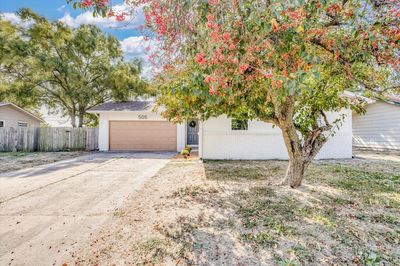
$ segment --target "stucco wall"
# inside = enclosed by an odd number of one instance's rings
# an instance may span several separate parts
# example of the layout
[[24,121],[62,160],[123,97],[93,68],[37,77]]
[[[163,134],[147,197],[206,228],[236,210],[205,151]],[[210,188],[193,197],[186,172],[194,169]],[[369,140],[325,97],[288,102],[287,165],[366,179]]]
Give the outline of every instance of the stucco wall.
[[9,105],[4,105],[6,106],[0,106],[0,121],[4,121],[5,123],[5,127],[3,128],[8,128],[13,127],[14,129],[18,128],[18,122],[27,122],[29,127],[35,126],[36,127],[40,126],[40,122],[37,120],[15,108]]
[[359,147],[379,149],[395,149],[400,150],[400,106],[398,106],[380,101],[374,103],[366,106],[366,113],[363,115],[353,114],[353,144],[355,147]]
[[[219,117],[210,119],[202,123],[200,130],[200,137],[201,141],[200,150],[200,156],[205,159],[288,159],[286,148],[279,128],[273,128],[271,124],[258,121],[248,121],[249,128],[245,131],[237,131],[231,130],[231,119],[224,116]],[[317,159],[334,158],[352,158],[352,142],[351,113],[348,109],[343,111],[347,116],[341,128],[332,139],[328,141],[317,156]],[[332,113],[328,115],[328,119],[332,121],[337,118],[338,114]]]
[[[119,120],[136,121],[134,120],[143,121],[161,121],[166,120],[158,114],[154,112],[148,111],[141,111],[119,112],[121,111],[115,112],[103,112],[99,114],[99,151],[109,151],[109,120]],[[186,140],[185,137],[185,124],[177,124],[177,151],[181,151],[184,148]],[[143,119],[143,115],[145,115],[147,119]],[[142,119],[138,118],[141,117]]]

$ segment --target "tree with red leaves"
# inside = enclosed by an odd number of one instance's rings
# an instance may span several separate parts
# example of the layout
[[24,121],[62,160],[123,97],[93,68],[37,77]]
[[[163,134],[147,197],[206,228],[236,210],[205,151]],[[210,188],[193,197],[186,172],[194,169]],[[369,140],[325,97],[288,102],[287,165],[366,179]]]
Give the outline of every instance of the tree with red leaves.
[[[399,93],[399,84],[400,4],[398,0],[307,0],[291,1],[269,0],[187,0],[127,0],[131,13],[140,8],[144,8],[146,32],[150,37],[158,40],[161,45],[156,53],[151,55],[152,61],[162,66],[163,71],[154,81],[160,92],[158,101],[166,107],[164,114],[167,118],[178,122],[191,116],[206,119],[224,114],[235,118],[254,119],[274,124],[281,129],[289,157],[289,165],[283,183],[294,188],[300,186],[306,169],[321,148],[336,131],[345,117],[332,121],[327,120],[327,112],[337,112],[344,108],[351,108],[361,111],[360,102],[342,96],[345,89],[372,94]],[[91,7],[98,14],[115,14],[111,4],[104,4],[105,1],[93,0]]]

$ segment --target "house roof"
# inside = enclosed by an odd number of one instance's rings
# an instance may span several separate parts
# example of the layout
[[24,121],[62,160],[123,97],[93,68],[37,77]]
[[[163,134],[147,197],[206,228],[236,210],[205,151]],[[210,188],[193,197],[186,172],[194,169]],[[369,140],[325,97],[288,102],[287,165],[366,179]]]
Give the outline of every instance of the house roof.
[[366,104],[371,104],[376,102],[376,100],[359,95],[358,95],[353,92],[348,91],[344,91],[342,94],[343,97],[360,101],[364,102]]
[[387,98],[382,101],[384,101],[388,103],[391,103],[396,105],[400,105],[400,97],[394,96],[388,96]]
[[97,106],[89,110],[90,113],[95,113],[111,111],[138,111],[151,110],[154,106],[154,102],[152,101],[140,101],[137,100],[133,101],[111,102],[104,103]]
[[[154,101],[147,101],[135,100],[133,101],[107,102],[90,109],[88,112],[91,113],[96,113],[114,111],[142,111],[151,110],[154,106]],[[344,97],[355,98],[365,101],[366,104],[370,104],[376,102],[377,99],[373,99],[357,95],[353,92],[345,91],[343,94]],[[391,96],[386,99],[379,99],[388,103],[400,105],[400,98],[393,96]]]
[[376,102],[377,101],[382,101],[389,104],[399,105],[400,107],[400,97],[392,95],[390,96],[382,97],[378,97],[368,98],[354,93],[349,91],[345,91],[343,94],[344,97],[347,97],[362,100],[367,104],[371,104]]
[[0,102],[0,107],[5,106],[10,106],[31,117],[34,119],[35,119],[40,122],[44,122],[44,120],[38,117],[22,108],[12,103],[8,102]]

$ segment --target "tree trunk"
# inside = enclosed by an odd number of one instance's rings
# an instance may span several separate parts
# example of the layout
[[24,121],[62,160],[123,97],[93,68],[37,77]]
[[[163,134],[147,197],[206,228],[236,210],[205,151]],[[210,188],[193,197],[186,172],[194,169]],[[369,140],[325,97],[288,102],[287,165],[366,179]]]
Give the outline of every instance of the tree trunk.
[[322,134],[324,130],[331,128],[322,110],[321,113],[325,119],[326,129],[317,126],[317,120],[314,125],[308,132],[300,137],[300,133],[296,128],[294,120],[295,112],[295,104],[294,95],[287,97],[286,102],[282,104],[274,102],[275,108],[275,123],[281,130],[289,158],[289,164],[284,178],[281,184],[288,185],[293,188],[296,188],[300,186],[304,177],[305,170],[327,140]]
[[83,123],[84,113],[79,113],[78,117],[79,121],[79,123],[78,127],[81,127],[79,128],[83,127]]
[[289,157],[289,164],[286,173],[285,177],[282,182],[283,185],[288,185],[293,188],[297,188],[301,185],[304,175],[305,171],[310,163],[314,158],[321,148],[326,141],[326,138],[321,138],[320,131],[310,131],[307,138],[303,143],[300,139],[294,126],[290,123],[281,127],[282,133],[288,153]]
[[76,126],[76,116],[73,114],[70,115],[71,123],[72,127],[75,128]]
[[296,129],[291,119],[281,121],[280,126],[289,157],[289,164],[287,169],[286,174],[281,184],[284,185],[288,185],[293,188],[297,188],[301,185],[304,175],[304,173],[307,167],[309,162],[311,161],[310,156],[305,157],[304,152],[304,148],[299,137]]
[[293,159],[290,159],[289,162],[285,177],[281,183],[283,185],[287,185],[291,187],[292,188],[296,188],[300,186],[302,182],[304,175],[304,173],[308,165],[308,163],[304,163],[303,158],[297,158]]

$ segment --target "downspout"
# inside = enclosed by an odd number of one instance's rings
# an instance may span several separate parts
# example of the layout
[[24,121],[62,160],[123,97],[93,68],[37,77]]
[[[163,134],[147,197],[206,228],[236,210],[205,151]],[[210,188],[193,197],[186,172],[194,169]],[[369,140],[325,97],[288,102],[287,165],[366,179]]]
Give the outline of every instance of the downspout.
[[201,121],[200,124],[200,138],[199,153],[199,159],[202,160],[203,154],[203,142],[204,138],[203,129],[203,121]]

